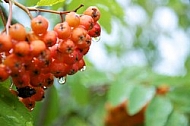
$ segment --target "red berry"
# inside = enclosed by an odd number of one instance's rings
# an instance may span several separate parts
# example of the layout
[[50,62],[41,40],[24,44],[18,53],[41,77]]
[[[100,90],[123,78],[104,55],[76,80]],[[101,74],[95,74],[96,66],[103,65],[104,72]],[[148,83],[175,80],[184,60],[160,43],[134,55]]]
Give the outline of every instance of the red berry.
[[61,41],[58,45],[58,48],[57,48],[61,53],[66,54],[72,53],[74,51],[76,46],[75,45],[73,41],[69,39]]
[[54,74],[48,73],[44,75],[45,82],[44,82],[43,86],[48,87],[52,86],[54,81],[54,76],[52,75]]
[[97,23],[96,22],[94,26],[90,31],[89,29],[88,34],[92,37],[96,37],[100,36],[101,32],[101,26]]
[[91,44],[92,39],[90,35],[89,36],[88,33],[83,41],[79,41],[75,43],[76,45],[79,49],[83,49],[89,47]]
[[69,65],[71,65],[82,59],[83,55],[80,50],[77,49],[72,52],[73,53],[68,54],[64,54],[63,57],[63,62]]
[[7,56],[3,63],[5,63],[3,64],[11,70],[11,76],[15,77],[20,75],[21,74],[25,71],[24,68],[23,64],[22,59],[18,57],[14,54],[9,54],[11,55]]
[[22,24],[17,23],[12,25],[11,25],[9,29],[9,34],[11,37],[13,39],[17,41],[25,41],[26,37],[26,33],[27,35],[25,28]]
[[58,37],[58,38],[62,39],[66,39],[70,37],[71,33],[71,29],[67,22],[62,22],[64,23],[59,23],[54,27],[54,31],[57,33]]
[[44,42],[40,40],[35,40],[30,43],[31,54],[34,56],[39,56],[40,54],[41,53],[46,50],[46,46]]
[[0,64],[0,72],[1,70],[0,75],[0,82],[2,82],[6,80],[7,78],[8,80],[9,74],[8,70],[4,64]]
[[82,59],[78,61],[78,69],[81,70],[85,67],[85,61],[82,57]]
[[71,68],[68,74],[68,75],[72,75],[76,73],[79,69],[78,62],[74,63],[72,66],[71,64]]
[[30,51],[30,47],[28,43],[26,41],[22,41],[17,43],[16,43],[13,50],[14,52],[17,56],[22,56],[20,57],[28,55]]
[[39,74],[36,76],[30,76],[30,84],[34,87],[39,87],[43,86],[44,82],[45,82],[44,75],[42,72],[41,74]]
[[28,72],[25,72],[25,73],[17,77],[12,77],[13,84],[18,88],[22,88],[30,85],[30,76]]
[[0,52],[8,52],[13,46],[12,42],[11,41],[11,37],[8,35],[4,34],[0,34],[0,39],[1,37],[0,42]]
[[88,15],[82,15],[80,18],[80,26],[81,24],[84,28],[84,29],[88,30],[92,29],[94,25],[94,21],[92,17]]
[[33,98],[27,97],[29,98],[19,98],[19,99],[29,110],[33,110],[33,109],[35,106],[35,100],[31,99]]
[[84,29],[80,27],[76,27],[78,28],[73,29],[71,37],[71,41],[72,39],[74,43],[79,43],[77,42],[84,41],[86,39],[87,31]]
[[54,31],[47,31],[46,34],[45,33],[43,37],[42,35],[42,41],[44,42],[47,47],[50,47],[56,44],[57,40],[57,33]]
[[99,9],[95,6],[91,6],[87,8],[83,13],[83,14],[91,16],[94,20],[94,22],[98,21],[100,17],[101,14],[100,13]]
[[41,101],[44,97],[44,93],[45,95],[44,89],[41,87],[36,87],[34,88],[36,92],[35,94],[31,96],[31,99],[35,101]]
[[48,20],[44,17],[40,15],[38,15],[38,16],[32,19],[31,22],[31,27],[35,34],[39,35],[40,34],[45,34],[47,31],[48,27],[49,23],[48,25]]
[[50,70],[53,75],[58,78],[61,77],[66,76],[68,73],[70,69],[70,68],[67,64],[60,62],[59,62],[55,60],[54,63],[53,61],[50,67]]
[[77,27],[80,23],[80,18],[78,14],[75,13],[77,12],[71,12],[67,14],[66,13],[65,19],[67,23],[68,23],[70,27]]

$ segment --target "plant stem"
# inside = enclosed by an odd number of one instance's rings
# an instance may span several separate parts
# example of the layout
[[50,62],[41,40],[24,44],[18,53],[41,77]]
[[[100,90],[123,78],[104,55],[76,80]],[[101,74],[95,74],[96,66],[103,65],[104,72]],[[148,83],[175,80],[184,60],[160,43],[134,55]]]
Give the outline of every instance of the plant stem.
[[[51,13],[58,14],[62,16],[64,14],[66,14],[72,11],[61,11],[50,10],[44,9],[33,7],[26,7],[18,2],[17,2],[13,0],[14,1],[10,0],[6,0],[4,1],[10,4],[11,4],[11,10],[12,8],[12,3],[13,3],[18,7],[27,13],[30,19],[33,19],[33,17],[31,13],[29,12],[31,11],[35,11],[46,12]],[[75,12],[79,11],[77,10],[84,6],[82,3],[81,5],[76,8],[77,9],[71,10]],[[12,16],[12,13],[11,14]]]
[[73,11],[75,12],[79,11],[77,10],[84,6],[85,5],[83,5],[82,4],[74,10],[70,11],[60,11],[50,10],[44,9],[33,7],[28,7],[26,8],[30,11],[36,11],[45,12],[57,14],[61,15],[66,14]]
[[28,9],[28,8],[21,4],[15,1],[13,1],[15,5],[27,13],[30,19],[33,19],[33,17],[29,10]]
[[72,11],[77,12],[80,8],[84,6],[85,5],[81,4],[74,10]]
[[9,26],[11,25],[12,15],[12,1],[10,0],[9,3],[9,13],[6,25],[6,33],[8,36],[9,32]]

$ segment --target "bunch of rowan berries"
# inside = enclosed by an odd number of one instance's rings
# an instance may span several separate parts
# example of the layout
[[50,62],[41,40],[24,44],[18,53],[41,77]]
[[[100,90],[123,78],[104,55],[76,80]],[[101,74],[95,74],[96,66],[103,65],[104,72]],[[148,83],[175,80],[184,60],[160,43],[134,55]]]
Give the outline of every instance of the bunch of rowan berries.
[[4,81],[10,77],[12,81],[12,84],[17,88],[13,89],[12,87],[11,91],[18,96],[20,101],[23,102],[28,109],[33,109],[36,101],[41,101],[44,96],[44,90],[52,85],[54,81],[54,78],[61,78],[70,75],[74,74],[85,66],[84,55],[86,55],[90,47],[92,40],[92,38],[99,37],[101,32],[101,28],[98,22],[100,16],[100,12],[98,8],[94,6],[90,6],[80,15],[72,11],[66,14],[63,22],[59,23],[54,26],[53,30],[48,30],[49,23],[47,19],[43,16],[39,15],[31,20],[31,31],[26,31],[25,27],[21,24],[17,23],[10,26],[8,34],[1,33],[0,36],[0,82]]

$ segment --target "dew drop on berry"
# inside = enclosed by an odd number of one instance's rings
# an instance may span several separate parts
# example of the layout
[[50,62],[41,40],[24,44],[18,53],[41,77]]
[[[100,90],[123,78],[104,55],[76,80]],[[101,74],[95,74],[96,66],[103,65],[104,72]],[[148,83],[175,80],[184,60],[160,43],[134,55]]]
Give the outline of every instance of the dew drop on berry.
[[58,84],[65,84],[66,82],[66,76],[59,78],[58,82],[60,83]]
[[83,68],[79,70],[81,71],[85,71],[86,70],[86,66],[85,65],[82,67]]
[[93,37],[92,40],[94,42],[99,42],[101,38],[99,37]]
[[41,87],[45,90],[48,88],[45,86]]

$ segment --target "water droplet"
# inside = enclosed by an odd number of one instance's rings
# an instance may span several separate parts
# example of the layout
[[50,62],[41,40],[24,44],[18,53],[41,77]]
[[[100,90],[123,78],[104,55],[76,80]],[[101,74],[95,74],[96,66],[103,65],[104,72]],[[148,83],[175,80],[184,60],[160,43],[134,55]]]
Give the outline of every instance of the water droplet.
[[48,88],[45,86],[43,86],[43,89],[46,90]]
[[95,42],[99,42],[101,38],[102,37],[95,37],[91,39],[93,40],[91,41]]
[[86,70],[86,66],[84,65],[82,69],[79,70],[81,71],[85,71]]
[[58,80],[59,84],[65,84],[66,82],[66,76],[59,78],[59,82]]

